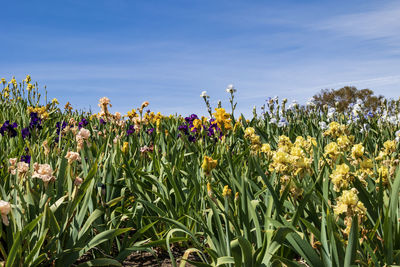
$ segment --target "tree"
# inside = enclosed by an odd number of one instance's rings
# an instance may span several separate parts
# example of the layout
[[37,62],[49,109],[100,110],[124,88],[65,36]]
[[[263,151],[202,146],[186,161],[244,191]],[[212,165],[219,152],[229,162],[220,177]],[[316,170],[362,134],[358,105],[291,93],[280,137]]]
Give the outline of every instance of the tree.
[[338,112],[348,111],[350,109],[351,105],[357,103],[357,99],[363,101],[365,109],[371,111],[375,111],[379,107],[381,100],[385,99],[383,95],[375,96],[373,91],[369,89],[365,89],[359,90],[355,87],[351,86],[346,86],[337,90],[333,89],[324,89],[318,94],[314,95],[315,102],[318,107],[321,108],[325,105],[336,108]]

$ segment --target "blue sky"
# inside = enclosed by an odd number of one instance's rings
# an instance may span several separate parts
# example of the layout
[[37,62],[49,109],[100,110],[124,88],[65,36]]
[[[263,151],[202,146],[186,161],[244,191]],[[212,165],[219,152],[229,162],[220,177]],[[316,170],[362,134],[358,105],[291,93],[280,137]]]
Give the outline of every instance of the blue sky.
[[250,115],[253,106],[261,107],[267,97],[276,95],[303,103],[321,89],[353,85],[359,88],[370,88],[377,94],[398,98],[400,94],[400,1],[394,1],[237,1],[233,0],[129,1],[65,1],[9,1],[2,3],[0,30],[0,76],[9,79],[14,75],[21,81],[28,73],[42,87],[46,84],[50,98],[57,97],[63,105],[68,100],[75,107],[98,112],[97,102],[100,97],[108,96],[113,104],[113,111],[125,112],[140,105],[145,100],[150,101],[150,109],[167,114],[176,113],[185,115],[193,113],[206,114],[206,109],[199,95],[205,89],[211,97],[211,102],[214,106],[219,99],[229,111],[228,94],[224,91],[227,85],[233,83],[237,89],[238,111]]

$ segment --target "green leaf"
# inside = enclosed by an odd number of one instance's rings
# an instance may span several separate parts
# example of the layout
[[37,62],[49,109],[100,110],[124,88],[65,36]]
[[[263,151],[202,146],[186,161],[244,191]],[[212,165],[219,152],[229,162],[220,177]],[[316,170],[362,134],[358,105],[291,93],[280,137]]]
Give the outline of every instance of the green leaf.
[[238,240],[239,243],[241,248],[245,266],[252,266],[253,252],[253,247],[252,247],[250,242],[244,238],[243,237],[239,237]]
[[354,262],[356,258],[356,251],[358,244],[358,217],[354,215],[353,219],[350,234],[348,240],[348,244],[346,250],[344,262],[344,267],[350,267]]
[[[235,264],[234,258],[232,257],[226,256],[222,256],[224,257],[220,257],[217,259],[217,263],[216,266],[219,266],[227,264]],[[248,266],[247,264],[246,266]]]
[[397,216],[399,207],[398,206],[399,199],[400,183],[400,172],[398,168],[397,171],[396,177],[392,186],[392,190],[390,198],[390,210],[391,214],[390,215],[394,224],[397,224]]
[[99,209],[96,209],[87,219],[85,223],[79,232],[78,237],[78,239],[80,239],[92,225],[95,220],[101,216],[101,215],[105,212]]
[[25,266],[29,266],[30,262],[35,259],[37,253],[39,253],[39,251],[44,242],[47,233],[49,229],[45,229],[41,237],[36,243],[34,247],[28,255],[25,260],[24,264]]
[[17,233],[9,253],[7,259],[5,266],[6,267],[10,267],[15,266],[14,263],[18,254],[22,252],[22,241],[28,233],[32,231],[37,225],[39,221],[43,215],[43,213],[27,225],[24,227],[22,231]]
[[323,266],[323,262],[321,260],[318,255],[308,242],[300,237],[299,234],[295,233],[290,233],[292,234],[287,235],[287,239],[297,253],[303,257],[307,262],[309,264],[312,266]]
[[114,238],[119,235],[131,230],[133,228],[123,228],[119,229],[113,229],[107,230],[98,234],[92,239],[90,241],[83,249],[84,253],[85,252],[98,245],[106,241],[112,240]]

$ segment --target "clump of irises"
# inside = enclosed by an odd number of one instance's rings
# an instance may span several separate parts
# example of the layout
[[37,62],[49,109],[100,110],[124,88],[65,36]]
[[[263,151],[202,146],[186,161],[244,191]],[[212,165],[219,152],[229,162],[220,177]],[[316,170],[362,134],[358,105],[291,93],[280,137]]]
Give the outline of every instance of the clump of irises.
[[14,122],[15,123],[10,123],[10,121],[8,120],[4,122],[4,123],[0,129],[0,133],[3,137],[6,133],[11,137],[13,137],[17,136],[17,131],[15,130],[18,126],[18,124]]
[[222,136],[222,132],[215,120],[214,118],[209,120],[209,125],[208,127],[202,123],[200,128],[196,126],[196,119],[198,123],[199,121],[199,117],[195,114],[193,114],[185,118],[185,123],[179,126],[178,125],[178,130],[182,133],[178,134],[178,138],[182,137],[182,134],[186,135],[188,139],[190,142],[194,142],[199,138],[199,134],[200,134],[202,130],[207,133],[207,136],[211,137],[215,137],[215,141],[219,140],[218,139],[217,137],[221,138]]
[[[42,121],[38,115],[38,113],[33,112],[31,113],[30,114],[30,123],[28,127],[24,128],[21,129],[21,135],[23,139],[28,138],[31,134],[32,130],[37,129],[42,129],[41,125]],[[4,122],[4,123],[0,129],[0,133],[3,137],[6,133],[11,137],[13,137],[17,136],[17,130],[18,125],[16,122],[12,123],[8,120]]]
[[[194,127],[193,122],[196,120],[198,120],[198,116],[195,114],[193,114],[185,118],[185,121],[186,123],[179,126],[178,129],[180,131],[185,135],[186,135],[188,139],[190,142],[194,142],[196,141],[196,137],[195,136],[190,134],[190,128],[192,132],[196,132],[196,128]],[[183,135],[179,134],[178,133],[178,138],[179,138]]]

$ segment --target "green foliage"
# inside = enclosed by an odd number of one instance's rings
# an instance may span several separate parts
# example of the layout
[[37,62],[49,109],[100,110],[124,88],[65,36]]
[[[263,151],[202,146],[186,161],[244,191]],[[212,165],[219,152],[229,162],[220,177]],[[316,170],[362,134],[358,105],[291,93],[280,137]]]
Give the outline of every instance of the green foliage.
[[[190,140],[179,128],[185,121],[182,117],[145,115],[138,109],[139,115],[147,119],[135,124],[138,130],[127,136],[127,131],[140,117],[123,121],[110,114],[101,117],[67,109],[62,110],[55,104],[41,100],[37,87],[27,92],[25,82],[19,86],[5,83],[0,102],[0,127],[7,120],[18,123],[16,136],[0,135],[0,199],[10,203],[11,211],[6,215],[10,225],[2,223],[0,227],[0,257],[6,266],[72,265],[84,257],[89,260],[78,266],[120,266],[129,254],[136,251],[147,251],[155,254],[155,247],[169,252],[174,267],[178,265],[171,247],[178,247],[184,251],[180,266],[190,263],[196,266],[372,266],[400,264],[399,192],[400,184],[400,173],[397,169],[398,145],[385,160],[389,165],[376,159],[386,140],[395,140],[398,126],[382,119],[380,113],[371,118],[361,116],[358,121],[347,123],[347,136],[354,136],[353,144],[361,143],[365,149],[364,155],[373,161],[373,172],[361,179],[356,173],[360,163],[352,163],[352,145],[333,161],[325,152],[326,145],[337,140],[323,133],[318,123],[328,121],[326,112],[320,112],[315,109],[291,109],[280,112],[278,108],[247,121],[242,115],[231,129],[210,137],[204,127],[195,133],[196,141]],[[283,174],[271,167],[282,134],[294,142],[298,136],[316,138],[310,153],[303,156],[311,161],[306,172],[297,174]],[[346,163],[351,166],[352,177],[348,188],[357,189],[359,202],[365,207],[365,214],[353,214],[347,233],[349,215],[334,213],[341,192],[335,190],[330,176],[337,165]],[[44,115],[39,128],[30,128],[31,135],[24,139],[20,131],[31,124],[29,108],[44,107]],[[28,171],[12,173],[10,158],[20,158],[28,153],[31,157]],[[47,183],[33,175],[37,171],[34,163],[50,165],[55,179]],[[89,123],[83,127],[90,131],[90,137],[80,145],[78,124],[84,117]],[[219,162],[215,168],[207,174],[201,169],[205,155]],[[387,180],[380,179],[378,168],[386,165],[391,169]],[[271,146],[272,152],[255,151],[257,141]],[[343,108],[356,99],[368,100],[373,94],[365,91],[362,95],[351,98]],[[346,123],[350,117],[348,113],[340,113],[333,119],[340,123]],[[67,152],[78,152],[81,160],[68,162]],[[280,128],[275,122],[283,113],[289,125]],[[245,137],[246,127],[252,127],[255,133],[252,138]],[[70,124],[59,133],[55,124],[64,122]],[[381,103],[380,110],[390,112],[389,106]],[[365,124],[369,125],[370,131],[360,131]],[[232,111],[235,105],[231,94]],[[210,122],[201,122],[209,128]]]

